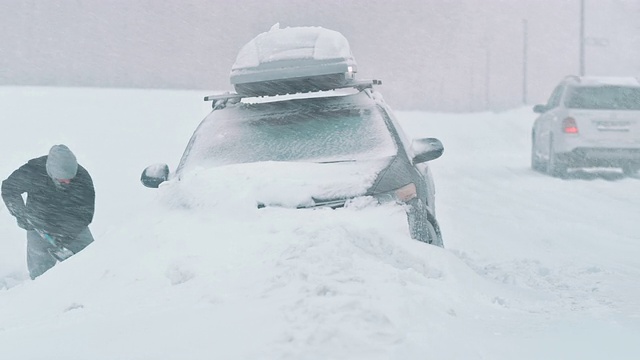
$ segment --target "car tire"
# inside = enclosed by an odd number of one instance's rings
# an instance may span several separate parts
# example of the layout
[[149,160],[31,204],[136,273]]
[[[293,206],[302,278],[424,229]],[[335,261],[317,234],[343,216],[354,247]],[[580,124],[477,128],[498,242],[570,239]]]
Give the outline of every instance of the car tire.
[[539,172],[543,172],[546,170],[544,162],[537,154],[537,145],[535,139],[535,134],[532,134],[531,147],[531,166],[532,170]]
[[548,160],[547,165],[547,173],[554,177],[562,178],[566,176],[567,172],[567,165],[560,161],[558,155],[555,153],[552,136],[550,139]]
[[411,204],[411,208],[407,214],[411,237],[416,240],[440,247],[444,247],[442,238],[438,223],[434,217],[429,214],[421,199],[415,202],[416,203]]
[[428,229],[430,236],[430,244],[436,246],[443,248],[444,248],[443,240],[442,237],[439,226],[436,220],[431,218],[429,218],[427,224]]

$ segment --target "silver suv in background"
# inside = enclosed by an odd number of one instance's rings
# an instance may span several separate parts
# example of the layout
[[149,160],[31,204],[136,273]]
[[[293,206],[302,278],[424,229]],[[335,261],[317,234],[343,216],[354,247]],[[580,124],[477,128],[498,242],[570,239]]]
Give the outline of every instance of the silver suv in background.
[[640,168],[640,80],[636,78],[610,77],[568,76],[557,85],[546,104],[534,106],[533,111],[540,114],[534,123],[532,134],[531,167],[535,170],[559,177],[565,176],[569,168],[605,167],[621,168],[626,175],[635,175]]

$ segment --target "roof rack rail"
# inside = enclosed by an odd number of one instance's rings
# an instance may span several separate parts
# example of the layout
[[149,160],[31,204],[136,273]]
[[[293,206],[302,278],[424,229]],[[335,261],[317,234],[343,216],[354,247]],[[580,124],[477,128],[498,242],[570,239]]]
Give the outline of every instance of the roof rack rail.
[[337,88],[347,88],[352,87],[357,89],[360,91],[365,90],[363,89],[372,88],[374,84],[375,85],[382,85],[382,80],[373,79],[369,80],[353,81],[347,83],[343,86]]
[[[212,101],[212,106],[213,110],[218,109],[225,107],[228,102],[235,103],[239,102],[242,98],[257,97],[256,95],[246,95],[228,92],[223,94],[205,96],[203,101]],[[337,85],[333,90],[337,89],[350,88],[354,88],[360,91],[373,87],[373,85],[382,85],[382,80],[373,79],[371,80],[350,81],[341,85]]]
[[225,107],[230,100],[232,104],[233,103],[241,102],[239,101],[245,96],[234,93],[227,92],[223,94],[204,96],[204,101],[212,101],[212,109],[214,110],[221,109]]
[[205,96],[203,101],[217,101],[222,100],[226,101],[232,99],[241,99],[247,96],[240,95],[236,93],[230,93],[229,92],[222,94]]

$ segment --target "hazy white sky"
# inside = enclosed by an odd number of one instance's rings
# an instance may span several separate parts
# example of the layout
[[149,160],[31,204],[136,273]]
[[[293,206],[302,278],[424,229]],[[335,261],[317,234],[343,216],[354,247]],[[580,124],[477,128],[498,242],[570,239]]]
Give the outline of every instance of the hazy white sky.
[[[350,41],[362,76],[382,79],[387,100],[398,108],[461,111],[489,108],[498,109],[520,105],[523,98],[523,19],[528,21],[527,103],[545,101],[555,83],[563,76],[577,73],[579,68],[579,18],[580,0],[437,0],[371,1],[253,0],[227,1],[223,0],[149,1],[53,0],[49,1],[23,0],[0,3],[0,84],[63,85],[182,88],[222,90],[230,89],[228,74],[239,48],[254,36],[278,22],[283,26],[321,26],[342,32]],[[600,75],[640,76],[640,2],[633,0],[585,0],[586,36],[592,40],[586,50],[588,73]]]

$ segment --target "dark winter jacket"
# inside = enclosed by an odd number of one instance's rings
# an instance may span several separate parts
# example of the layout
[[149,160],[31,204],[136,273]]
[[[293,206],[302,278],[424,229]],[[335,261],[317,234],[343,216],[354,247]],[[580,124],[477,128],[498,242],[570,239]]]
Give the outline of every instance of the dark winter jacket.
[[[71,183],[63,188],[55,184],[53,179],[47,174],[46,167],[47,155],[31,160],[12,173],[7,179],[2,182],[1,195],[10,212],[20,221],[29,218],[35,227],[49,233],[68,238],[74,238],[86,227],[92,222],[95,208],[95,192],[92,180],[88,172],[83,167],[78,165],[77,174],[71,181]],[[26,206],[22,197],[22,193],[27,193]]]

